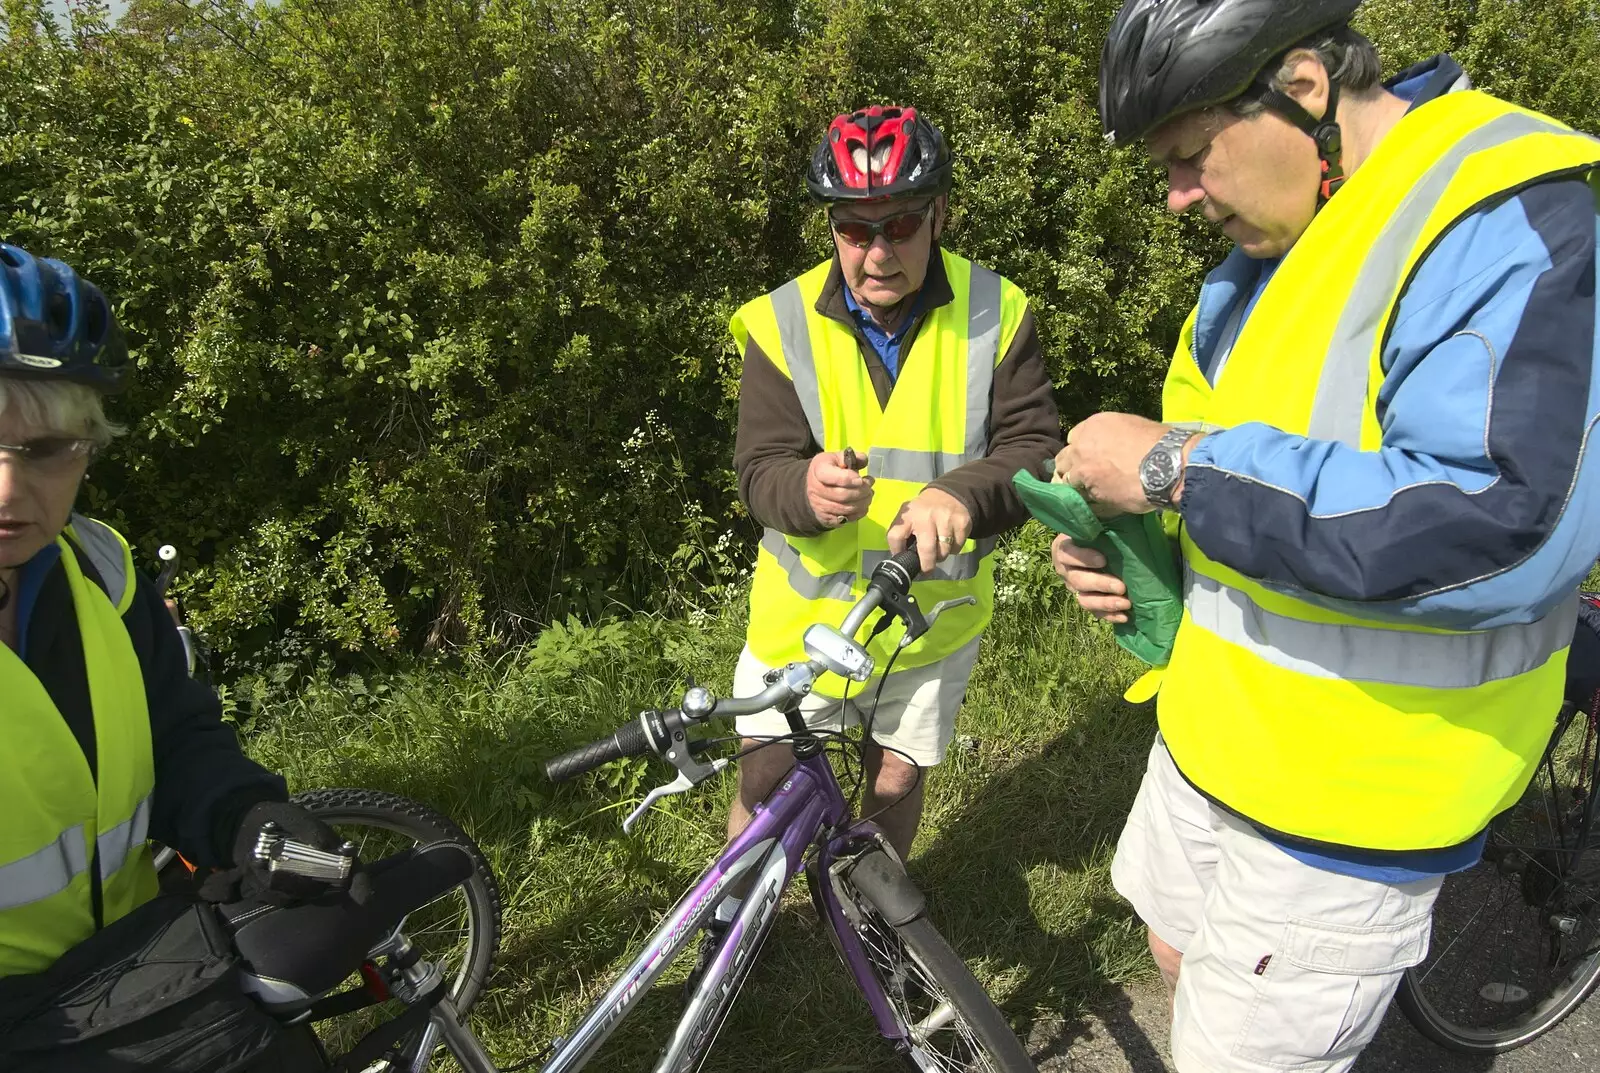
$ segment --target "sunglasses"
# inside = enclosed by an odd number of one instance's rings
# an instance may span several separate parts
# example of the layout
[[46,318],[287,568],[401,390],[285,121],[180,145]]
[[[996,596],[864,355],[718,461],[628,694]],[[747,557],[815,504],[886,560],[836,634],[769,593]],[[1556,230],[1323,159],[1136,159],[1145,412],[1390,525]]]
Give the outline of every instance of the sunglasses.
[[932,207],[932,202],[922,208],[894,215],[878,221],[870,221],[851,218],[843,219],[830,215],[830,223],[834,232],[849,245],[859,248],[867,248],[882,234],[890,243],[898,245],[908,241],[919,232]]
[[65,437],[40,437],[18,445],[0,444],[0,455],[7,454],[13,456],[24,470],[43,473],[58,473],[67,471],[93,451],[94,443],[93,439]]

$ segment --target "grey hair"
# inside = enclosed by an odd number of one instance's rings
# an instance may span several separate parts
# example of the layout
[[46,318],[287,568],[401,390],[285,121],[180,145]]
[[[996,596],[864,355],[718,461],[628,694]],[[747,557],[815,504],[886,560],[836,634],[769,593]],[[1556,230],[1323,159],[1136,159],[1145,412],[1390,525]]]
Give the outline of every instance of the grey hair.
[[26,423],[54,434],[92,439],[97,448],[102,448],[127,430],[109,421],[104,412],[101,394],[89,386],[68,381],[31,379],[0,374],[0,414],[10,412]]
[[[1381,59],[1376,47],[1370,40],[1346,24],[1340,24],[1320,31],[1298,42],[1266,67],[1278,66],[1270,82],[1281,91],[1286,91],[1293,76],[1293,67],[1287,60],[1295,51],[1309,51],[1315,54],[1332,81],[1338,84],[1342,92],[1358,96],[1380,85],[1382,78]],[[1233,114],[1245,118],[1258,114],[1265,109],[1255,92],[1247,91],[1225,105]]]

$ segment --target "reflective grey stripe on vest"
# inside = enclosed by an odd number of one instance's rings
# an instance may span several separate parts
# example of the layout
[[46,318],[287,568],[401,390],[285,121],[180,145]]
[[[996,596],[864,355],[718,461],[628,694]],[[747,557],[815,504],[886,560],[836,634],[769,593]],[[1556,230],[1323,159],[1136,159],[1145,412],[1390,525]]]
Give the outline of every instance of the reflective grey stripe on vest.
[[[781,532],[768,528],[763,531],[761,546],[774,556],[787,573],[790,584],[804,598],[854,600],[852,588],[858,576],[850,570],[819,576],[811,573],[802,560],[800,552],[792,546]],[[983,558],[992,554],[997,542],[995,538],[976,540],[976,551],[948,557],[922,580],[966,581],[976,577]],[[863,569],[868,577],[880,563],[891,557],[888,551],[867,551],[862,554]]]
[[[976,542],[976,551],[962,553],[950,556],[938,563],[933,571],[923,576],[920,580],[964,581],[977,578],[982,559],[993,552],[996,542],[995,538],[985,538]],[[863,569],[869,577],[879,564],[892,557],[888,551],[867,551],[862,554]]]
[[768,528],[763,531],[761,547],[769,552],[786,571],[790,585],[805,599],[824,599],[853,600],[852,588],[856,577],[854,571],[843,571],[821,576],[811,573],[803,561],[800,552],[792,546],[781,532]]
[[1530,115],[1511,114],[1500,116],[1462,138],[1416,182],[1378,236],[1361,267],[1356,284],[1340,314],[1320,376],[1307,434],[1312,439],[1337,441],[1359,448],[1367,398],[1370,360],[1386,326],[1390,303],[1407,269],[1406,260],[1465,157],[1530,134],[1573,132]]
[[965,455],[969,461],[986,457],[988,452],[990,401],[994,368],[997,363],[1001,324],[1001,276],[988,269],[973,263],[969,291],[966,434]]
[[75,513],[70,519],[70,524],[79,545],[104,583],[109,598],[114,606],[120,608],[130,583],[124,547],[114,532],[104,524]]
[[66,889],[75,876],[87,871],[88,865],[84,825],[77,825],[61,834],[54,842],[27,856],[0,866],[0,910],[8,910],[47,898]]
[[110,830],[99,835],[97,842],[98,869],[102,880],[107,880],[126,863],[129,857],[144,844],[147,838],[151,806],[151,798],[148,794],[138,805],[130,818]]
[[1276,666],[1308,676],[1440,689],[1473,687],[1535,670],[1571,642],[1577,597],[1571,596],[1537,622],[1472,632],[1434,633],[1307,621],[1268,612],[1245,593],[1189,569],[1185,604],[1194,624]]
[[805,304],[798,279],[786,283],[771,295],[784,359],[815,442],[820,445],[826,444],[822,419],[822,409],[814,357],[810,341]]
[[874,447],[869,453],[868,470],[874,477],[911,482],[928,483],[957,468],[968,460],[965,456],[939,452],[928,452],[897,448],[884,448]]
[[[963,455],[896,448],[873,449],[869,455],[869,472],[887,479],[927,483],[963,464],[987,456],[993,372],[998,357],[1001,323],[1001,276],[974,263],[970,282],[967,367],[966,436]],[[815,442],[826,444],[820,394],[805,307],[798,280],[792,280],[771,294],[784,359]]]

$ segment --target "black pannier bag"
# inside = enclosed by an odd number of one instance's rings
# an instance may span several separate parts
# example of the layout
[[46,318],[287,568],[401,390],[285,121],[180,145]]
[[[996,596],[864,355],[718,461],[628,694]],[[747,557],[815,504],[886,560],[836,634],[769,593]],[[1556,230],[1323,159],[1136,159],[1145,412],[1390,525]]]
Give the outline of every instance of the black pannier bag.
[[12,1073],[306,1073],[327,1067],[320,1047],[309,1028],[280,1024],[241,989],[239,960],[212,906],[179,896],[163,894],[76,946],[43,973],[0,978],[0,1070]]

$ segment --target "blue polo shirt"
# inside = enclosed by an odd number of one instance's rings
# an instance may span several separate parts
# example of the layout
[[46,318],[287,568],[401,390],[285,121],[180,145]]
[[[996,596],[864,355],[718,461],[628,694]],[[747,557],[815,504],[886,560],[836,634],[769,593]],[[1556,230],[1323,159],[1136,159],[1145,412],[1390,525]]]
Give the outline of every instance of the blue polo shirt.
[[922,311],[925,291],[920,289],[912,299],[912,305],[894,332],[887,332],[859,305],[847,285],[843,290],[847,307],[888,372],[892,382],[897,379],[900,361],[900,348],[907,332]]

